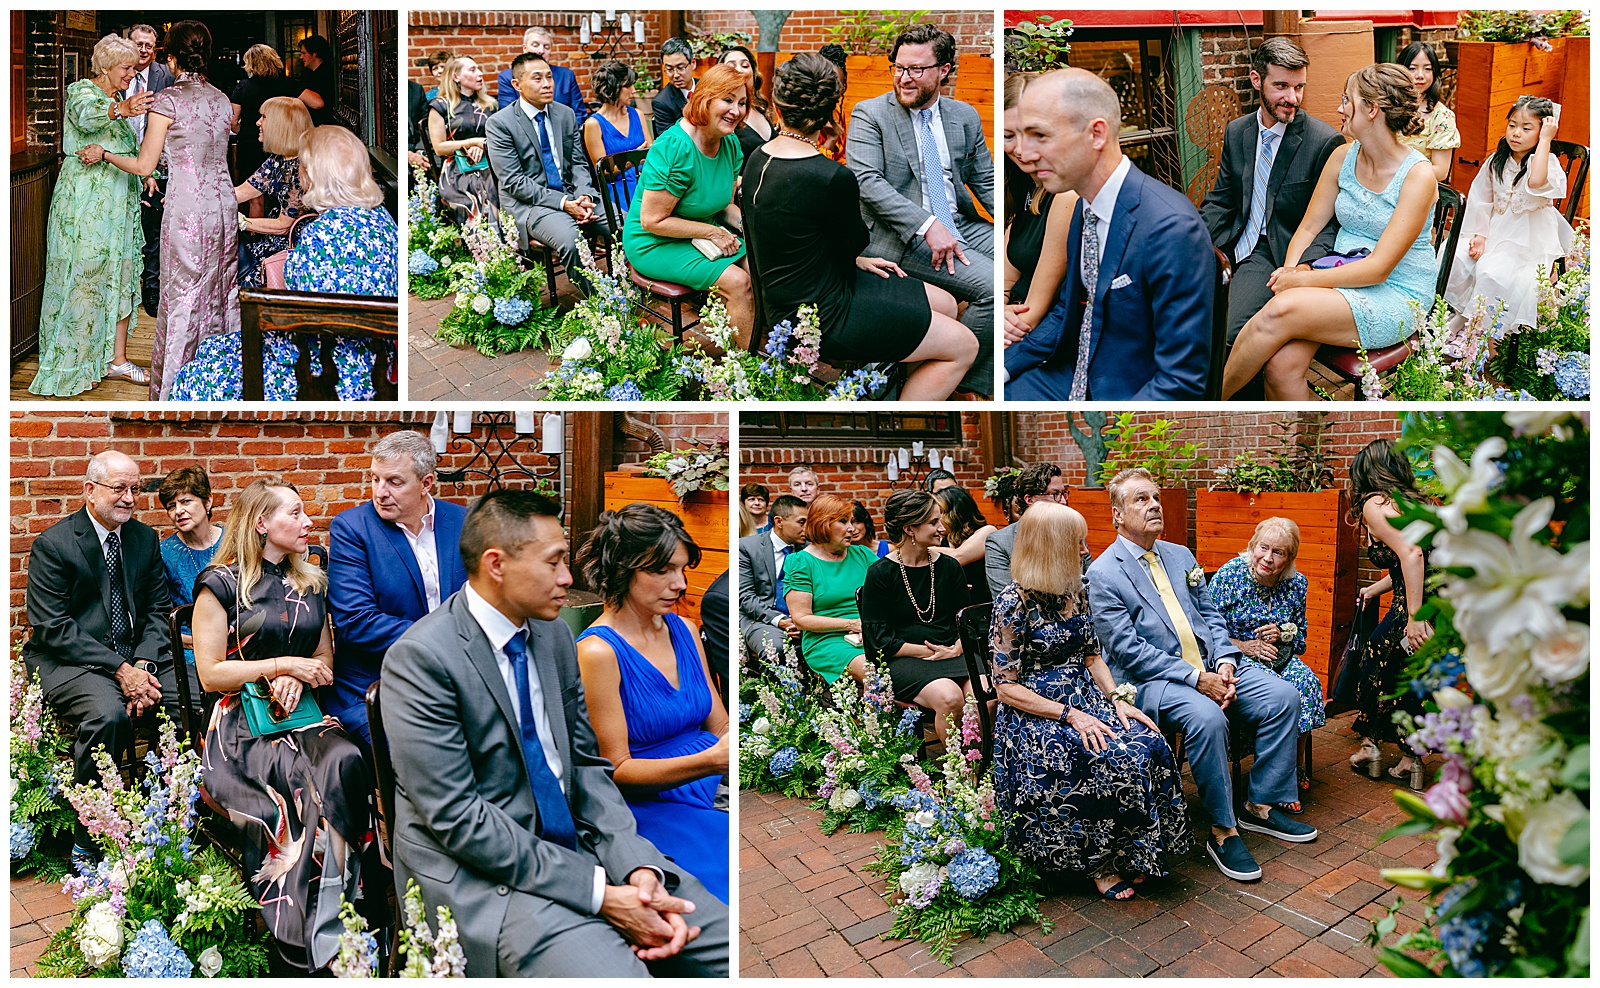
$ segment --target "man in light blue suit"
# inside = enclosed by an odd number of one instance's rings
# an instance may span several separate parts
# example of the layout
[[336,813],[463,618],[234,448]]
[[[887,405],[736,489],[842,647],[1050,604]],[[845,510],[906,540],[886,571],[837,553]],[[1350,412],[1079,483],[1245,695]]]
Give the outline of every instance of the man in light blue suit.
[[[1196,559],[1186,547],[1158,540],[1164,526],[1158,488],[1148,471],[1138,467],[1120,472],[1108,485],[1118,538],[1088,567],[1089,591],[1094,627],[1115,680],[1137,685],[1136,705],[1156,721],[1164,733],[1182,732],[1187,755],[1214,837],[1206,842],[1207,853],[1225,875],[1241,882],[1261,878],[1261,870],[1237,832],[1241,828],[1297,843],[1316,840],[1317,830],[1286,815],[1278,806],[1299,801],[1295,768],[1298,738],[1299,695],[1295,688],[1260,665],[1244,662],[1209,594]],[[1255,756],[1245,801],[1236,806],[1228,763],[1229,716],[1243,719],[1255,738]]]
[[1005,350],[1006,399],[1188,401],[1203,398],[1210,364],[1215,262],[1210,236],[1194,205],[1180,193],[1145,175],[1119,150],[1120,106],[1110,85],[1080,68],[1046,73],[1024,90],[1019,106],[1022,126],[1018,158],[1038,165],[1034,177],[1050,192],[1076,191],[1079,195],[1067,238],[1067,272],[1055,303],[1036,328]]
[[371,744],[364,697],[368,687],[379,675],[385,651],[416,621],[433,610],[467,581],[458,546],[467,509],[431,496],[436,482],[436,457],[429,439],[415,431],[402,431],[387,436],[373,446],[370,469],[373,499],[337,515],[330,524],[329,601],[335,627],[334,697],[329,712]]

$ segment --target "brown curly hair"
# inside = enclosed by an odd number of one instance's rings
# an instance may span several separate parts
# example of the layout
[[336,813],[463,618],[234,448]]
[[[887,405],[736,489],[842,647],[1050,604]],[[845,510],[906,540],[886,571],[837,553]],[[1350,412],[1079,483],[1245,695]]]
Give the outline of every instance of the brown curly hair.
[[1361,68],[1350,75],[1349,80],[1354,82],[1357,94],[1362,100],[1378,109],[1383,114],[1387,128],[1398,137],[1410,136],[1420,132],[1425,125],[1420,100],[1408,70],[1395,63],[1378,63]]

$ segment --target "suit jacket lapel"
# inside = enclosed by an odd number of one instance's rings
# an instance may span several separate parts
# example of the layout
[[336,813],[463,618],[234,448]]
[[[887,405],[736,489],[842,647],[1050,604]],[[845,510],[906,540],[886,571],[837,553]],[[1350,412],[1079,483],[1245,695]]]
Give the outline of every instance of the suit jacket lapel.
[[79,509],[74,531],[78,547],[84,557],[87,572],[91,575],[99,589],[105,614],[109,622],[112,606],[108,573],[105,563],[104,550],[89,516],[87,508]]
[[378,524],[387,542],[402,562],[403,567],[411,577],[418,599],[423,602],[423,609],[426,610],[426,590],[417,560],[406,535],[397,524],[391,524],[379,519]]
[[519,737],[518,724],[514,704],[500,672],[493,648],[486,635],[468,608],[466,597],[464,593],[453,597],[456,622],[468,659],[479,673],[506,722],[513,737]]
[[1243,128],[1243,141],[1239,149],[1242,190],[1239,215],[1239,229],[1241,233],[1249,221],[1250,206],[1253,200],[1254,173],[1256,169],[1257,141],[1250,141],[1250,137],[1259,137],[1259,110],[1255,110],[1249,117],[1249,125]]
[[950,102],[941,97],[940,117],[951,159],[952,184],[955,188],[956,203],[952,204],[959,215],[963,211],[962,206],[970,203],[970,195],[967,190],[963,174],[963,167],[967,159],[960,149],[966,148],[966,138],[963,128],[954,119],[954,114],[945,112],[949,107]]
[[544,172],[539,135],[533,121],[521,107],[520,95],[518,101],[511,106],[515,107],[513,118],[532,155],[532,160],[538,163],[538,167],[531,170],[531,177],[542,186],[548,187],[548,183]]
[[[1145,602],[1159,614],[1166,618],[1167,613],[1165,605],[1161,600],[1150,574],[1146,571],[1142,562],[1128,549],[1119,542],[1114,544],[1122,554],[1120,558],[1128,578]],[[1167,622],[1170,629],[1170,618]]]
[[1276,195],[1293,163],[1294,156],[1302,142],[1305,126],[1303,113],[1297,113],[1295,119],[1287,125],[1285,133],[1279,145],[1269,177],[1268,202],[1268,214],[1271,212],[1272,200]]
[[899,104],[892,91],[883,97],[890,108],[891,119],[895,121],[896,130],[909,166],[913,173],[922,184],[925,193],[927,178],[922,164],[919,140],[911,112]]
[[1106,332],[1116,327],[1107,326],[1105,302],[1137,223],[1136,212],[1140,203],[1142,174],[1131,163],[1114,205],[1106,242],[1102,247],[1093,304],[1096,316],[1094,321],[1098,331],[1091,335],[1090,358],[1091,365],[1095,351]]
[[551,639],[553,623],[548,622],[531,623],[532,634],[530,648],[534,672],[539,676],[542,698],[556,746],[563,765],[567,793],[571,802],[574,765],[571,755],[571,733],[567,722],[563,703],[564,685],[561,681],[554,657]]

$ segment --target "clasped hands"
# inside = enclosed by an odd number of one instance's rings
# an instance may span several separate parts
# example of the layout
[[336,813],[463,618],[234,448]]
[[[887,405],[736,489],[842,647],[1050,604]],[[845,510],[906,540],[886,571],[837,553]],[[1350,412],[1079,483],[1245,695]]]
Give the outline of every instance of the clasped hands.
[[271,679],[272,696],[281,706],[286,716],[294,712],[307,687],[330,686],[333,681],[331,669],[316,658],[288,657],[277,660],[282,671]]
[[1290,288],[1311,286],[1306,276],[1314,271],[1310,264],[1300,264],[1292,267],[1285,266],[1277,268],[1268,278],[1268,286],[1275,295]]
[[156,676],[126,661],[115,670],[114,677],[125,699],[125,709],[128,717],[135,717],[161,701],[162,695],[160,684]]
[[575,198],[566,200],[562,205],[562,209],[570,215],[580,224],[589,223],[594,219],[595,211],[594,203],[590,196],[582,195]]
[[1278,624],[1264,624],[1253,631],[1254,639],[1240,642],[1238,648],[1246,655],[1260,662],[1270,665],[1275,664],[1279,656],[1278,643],[1282,630]]
[[661,885],[654,871],[641,867],[630,873],[626,885],[606,885],[599,913],[629,944],[636,956],[643,961],[661,960],[677,954],[700,934],[702,928],[689,925],[683,917],[696,909],[692,902],[672,895]]
[[1214,673],[1202,670],[1199,675],[1196,687],[1199,692],[1218,703],[1220,708],[1226,710],[1236,697],[1236,685],[1238,681],[1234,668],[1231,664],[1219,665],[1220,672]]

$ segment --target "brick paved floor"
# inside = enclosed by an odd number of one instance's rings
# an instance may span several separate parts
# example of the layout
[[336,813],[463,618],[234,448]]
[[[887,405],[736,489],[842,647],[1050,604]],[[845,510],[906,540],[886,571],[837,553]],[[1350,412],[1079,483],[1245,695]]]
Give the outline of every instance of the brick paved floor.
[[36,973],[36,962],[47,946],[51,936],[69,924],[73,913],[72,899],[62,891],[60,882],[42,882],[29,877],[12,877],[10,891],[10,973],[12,977],[33,977]]
[[[883,833],[822,835],[815,825],[821,814],[780,795],[743,792],[740,801],[740,973],[745,976],[875,976],[1078,977],[1191,976],[1387,977],[1362,939],[1399,892],[1378,877],[1384,867],[1429,867],[1437,857],[1431,842],[1403,836],[1380,843],[1379,836],[1404,816],[1391,800],[1392,787],[1351,773],[1346,760],[1358,747],[1346,713],[1315,733],[1315,777],[1303,818],[1321,830],[1318,841],[1296,846],[1251,833],[1244,838],[1265,873],[1253,884],[1226,879],[1197,848],[1165,881],[1144,883],[1136,899],[1118,904],[1098,899],[1091,885],[1043,901],[1042,910],[1055,924],[1048,936],[1034,923],[981,941],[969,940],[957,946],[948,970],[918,942],[878,939],[894,922],[877,876],[865,873]],[[1402,908],[1396,937],[1417,927],[1423,909],[1412,892]],[[1199,807],[1191,781],[1186,786],[1191,808]]]

